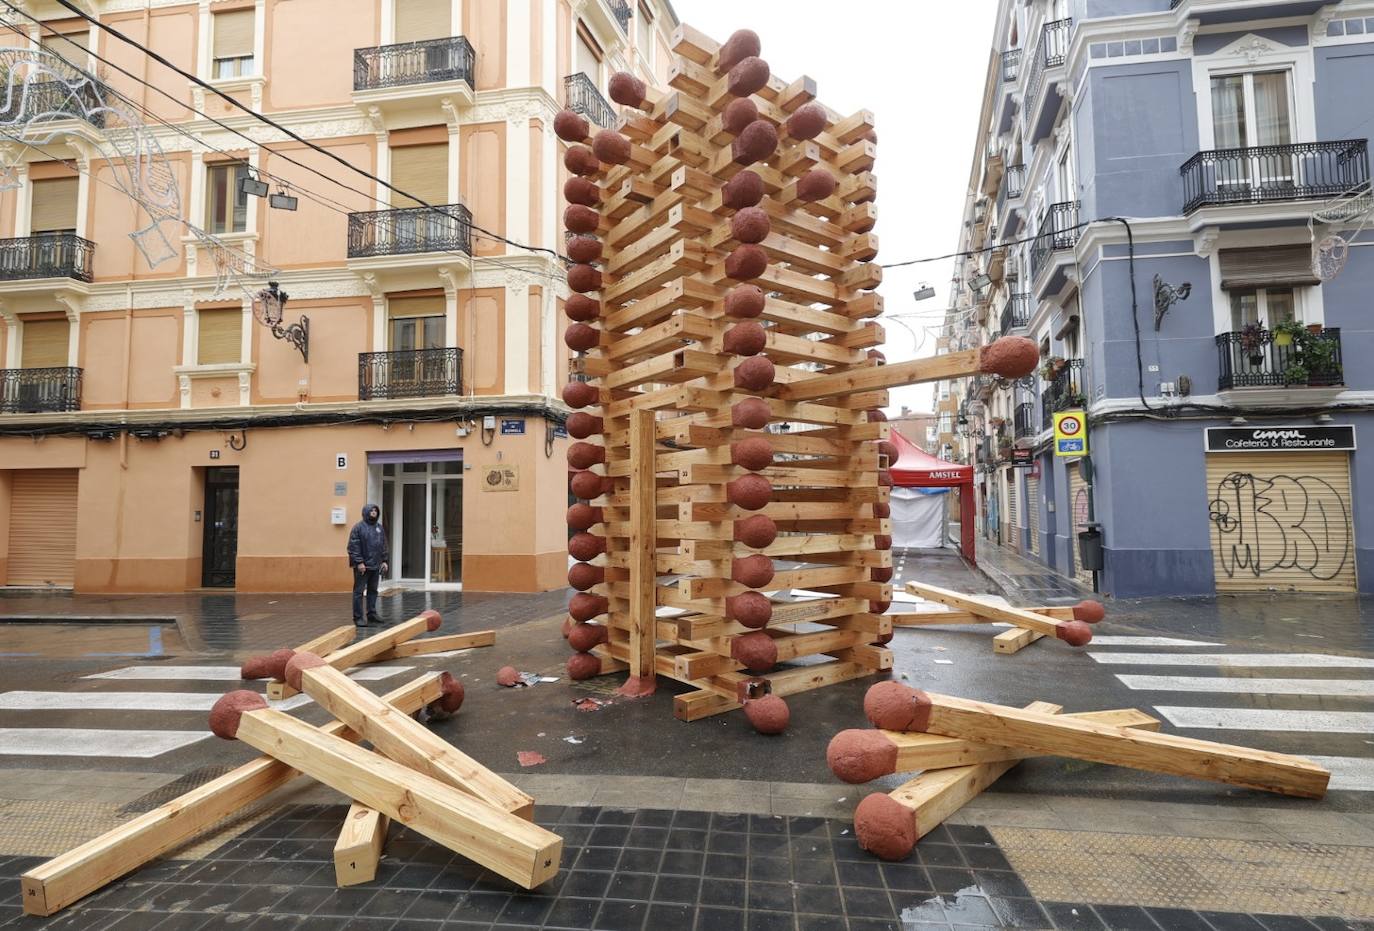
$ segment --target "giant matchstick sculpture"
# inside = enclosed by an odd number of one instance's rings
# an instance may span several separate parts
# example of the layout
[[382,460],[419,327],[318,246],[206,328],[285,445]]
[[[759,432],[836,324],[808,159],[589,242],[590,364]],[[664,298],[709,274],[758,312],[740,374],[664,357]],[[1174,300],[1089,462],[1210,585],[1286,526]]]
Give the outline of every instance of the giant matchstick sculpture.
[[[569,509],[572,598],[564,630],[575,653],[567,666],[574,679],[628,668],[627,691],[644,694],[661,674],[696,687],[675,699],[675,715],[687,721],[742,707],[758,730],[775,733],[787,725],[786,695],[890,669],[891,540],[887,462],[893,454],[882,412],[891,387],[986,372],[1014,379],[1034,370],[1039,353],[1031,340],[1005,337],[984,348],[887,366],[873,348],[883,343],[877,255],[873,118],[866,110],[843,118],[815,100],[814,82],[804,77],[787,84],[771,74],[754,32],[738,31],[722,46],[684,26],[677,31],[668,91],[651,88],[625,72],[611,78],[610,97],[626,108],[618,128],[596,131],[577,113],[566,109],[554,120],[570,175],[564,187],[569,258],[566,344],[578,354],[563,396],[569,407],[571,490],[582,502]],[[763,589],[806,588],[829,596],[802,604],[773,604]],[[777,664],[814,655],[825,661],[777,670]],[[771,422],[794,424],[786,434],[765,432]]]

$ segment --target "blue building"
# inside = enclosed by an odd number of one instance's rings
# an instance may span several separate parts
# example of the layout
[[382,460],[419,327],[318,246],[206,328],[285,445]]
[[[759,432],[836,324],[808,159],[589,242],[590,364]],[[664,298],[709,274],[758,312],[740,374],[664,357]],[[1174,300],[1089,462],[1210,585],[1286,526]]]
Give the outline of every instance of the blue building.
[[[1015,384],[980,378],[947,387],[957,400],[958,432],[951,453],[984,463],[979,495],[984,536],[1022,551],[1062,574],[1090,582],[1078,543],[1079,532],[1099,524],[1103,546],[1100,591],[1119,597],[1228,591],[1374,591],[1374,237],[1368,151],[1374,120],[1374,3],[1321,0],[1002,0],[961,242],[977,254],[960,262],[943,343],[954,349],[1008,334],[1027,335],[1041,345],[1042,370]],[[1063,410],[1085,411],[1092,468],[1053,454],[1052,415]],[[1324,241],[1321,275],[1314,266],[1314,241]]]

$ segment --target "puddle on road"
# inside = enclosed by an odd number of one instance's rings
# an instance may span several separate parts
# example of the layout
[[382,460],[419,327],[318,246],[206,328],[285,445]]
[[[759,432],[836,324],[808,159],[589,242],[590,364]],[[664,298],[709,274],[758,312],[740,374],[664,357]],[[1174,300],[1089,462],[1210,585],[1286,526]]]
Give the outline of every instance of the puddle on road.
[[116,623],[0,622],[0,658],[32,656],[51,657],[156,657],[185,651],[185,644],[174,621],[158,619],[145,622],[126,620]]

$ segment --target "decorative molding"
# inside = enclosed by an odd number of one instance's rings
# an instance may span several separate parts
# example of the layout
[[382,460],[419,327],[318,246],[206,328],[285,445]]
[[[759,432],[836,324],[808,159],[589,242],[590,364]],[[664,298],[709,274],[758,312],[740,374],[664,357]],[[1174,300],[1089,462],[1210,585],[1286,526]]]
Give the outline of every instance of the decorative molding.
[[1206,227],[1198,232],[1194,238],[1196,255],[1203,258],[1209,258],[1215,250],[1220,236],[1220,231],[1218,227]]
[[1274,45],[1259,36],[1251,34],[1239,43],[1230,47],[1231,51],[1244,56],[1248,64],[1253,65],[1258,64],[1261,59],[1278,51]]
[[1179,35],[1179,51],[1186,55],[1192,55],[1194,46],[1194,41],[1200,27],[1200,21],[1196,19],[1187,19],[1182,24]]
[[380,107],[376,105],[369,105],[366,110],[366,117],[377,135],[383,138],[387,136],[388,132],[382,111]]

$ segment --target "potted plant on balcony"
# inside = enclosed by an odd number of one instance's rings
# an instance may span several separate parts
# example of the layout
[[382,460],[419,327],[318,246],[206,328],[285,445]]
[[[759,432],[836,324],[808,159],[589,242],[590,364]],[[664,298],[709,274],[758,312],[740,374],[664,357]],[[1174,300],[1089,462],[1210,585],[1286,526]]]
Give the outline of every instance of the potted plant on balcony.
[[1264,357],[1263,353],[1264,331],[1258,323],[1249,323],[1244,326],[1240,332],[1240,343],[1243,350],[1247,353],[1251,365],[1258,366],[1262,364]]
[[1010,459],[1012,444],[1012,438],[1004,436],[998,439],[998,459],[1004,461]]
[[1339,383],[1340,367],[1336,360],[1336,346],[1335,342],[1309,330],[1300,341],[1299,346],[1300,362],[1306,369],[1311,379],[1323,384]]
[[1288,347],[1293,344],[1295,339],[1307,332],[1303,324],[1295,320],[1288,320],[1276,324],[1272,329],[1274,345]]
[[1302,362],[1295,360],[1290,362],[1284,370],[1284,381],[1286,385],[1304,385],[1308,384],[1310,377],[1309,369]]
[[1066,361],[1063,357],[1053,356],[1044,361],[1040,372],[1042,380],[1048,382],[1053,381],[1058,374],[1067,365]]

